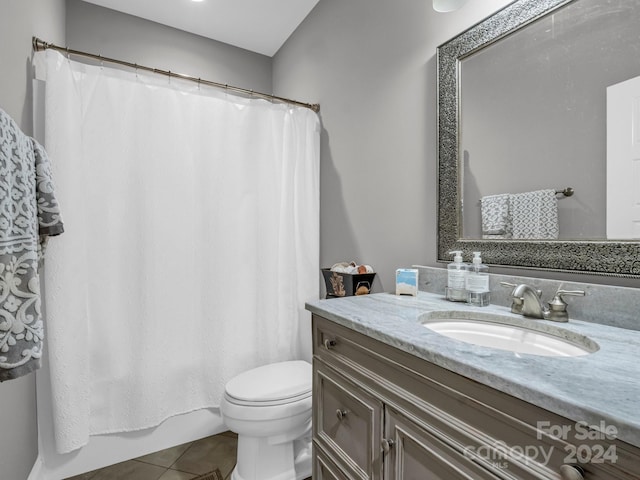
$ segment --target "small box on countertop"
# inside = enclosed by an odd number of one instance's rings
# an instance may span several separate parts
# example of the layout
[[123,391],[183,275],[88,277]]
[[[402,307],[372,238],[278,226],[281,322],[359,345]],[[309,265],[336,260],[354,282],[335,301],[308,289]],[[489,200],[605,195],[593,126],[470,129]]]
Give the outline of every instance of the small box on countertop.
[[418,290],[418,269],[396,269],[396,295],[406,295],[417,296]]
[[327,293],[327,298],[369,294],[376,273],[351,274],[333,271],[329,268],[325,268],[321,270],[325,281]]

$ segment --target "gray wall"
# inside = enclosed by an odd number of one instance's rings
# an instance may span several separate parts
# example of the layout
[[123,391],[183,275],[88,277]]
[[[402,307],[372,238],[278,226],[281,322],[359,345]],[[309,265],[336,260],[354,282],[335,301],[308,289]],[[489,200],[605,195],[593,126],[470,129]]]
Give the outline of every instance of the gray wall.
[[428,0],[406,0],[391,2],[384,0],[321,0],[305,21],[274,57],[274,86],[279,94],[320,103],[323,129],[321,151],[321,265],[327,267],[338,261],[353,261],[371,264],[378,273],[375,289],[389,291],[395,290],[395,269],[413,264],[435,265],[436,253],[437,158],[436,143],[436,50],[437,46],[507,4],[508,0],[470,2],[458,12],[443,14],[434,12]]
[[168,70],[222,83],[237,86],[271,94],[271,58],[245,50],[142,19],[78,0],[67,0],[67,44],[71,48],[164,70]]
[[[0,107],[15,119],[25,133],[32,134],[32,107],[31,72],[30,65],[32,35],[45,36],[51,41],[65,43],[65,0],[0,0],[0,65],[2,72],[0,76]],[[27,376],[0,384],[0,478],[10,480],[19,480],[26,479],[37,456],[37,424],[35,386],[35,375]]]
[[2,72],[0,76],[0,105],[20,126],[27,134],[31,134],[32,130],[31,71],[32,36],[47,36],[49,41],[64,44],[65,40],[65,0],[0,0],[0,64]]

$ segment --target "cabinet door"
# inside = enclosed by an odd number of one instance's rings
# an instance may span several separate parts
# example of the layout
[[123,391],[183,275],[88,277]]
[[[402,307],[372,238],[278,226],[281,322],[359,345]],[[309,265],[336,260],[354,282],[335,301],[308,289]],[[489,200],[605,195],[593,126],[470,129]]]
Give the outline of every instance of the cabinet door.
[[385,480],[495,480],[499,478],[475,463],[462,452],[455,449],[445,443],[417,424],[387,406],[385,412],[385,448],[386,452],[384,462]]
[[349,473],[349,477],[376,480],[380,479],[382,474],[382,466],[380,446],[380,440],[382,436],[382,422],[383,410],[381,401],[359,388],[358,384],[314,358],[313,424],[314,428],[314,438],[321,447],[331,455],[335,462]]

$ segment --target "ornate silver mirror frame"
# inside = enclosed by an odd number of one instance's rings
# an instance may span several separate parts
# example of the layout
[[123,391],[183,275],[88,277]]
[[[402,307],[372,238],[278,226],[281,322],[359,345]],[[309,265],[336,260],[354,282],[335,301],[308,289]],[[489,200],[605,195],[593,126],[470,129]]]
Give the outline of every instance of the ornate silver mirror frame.
[[511,240],[482,240],[461,238],[462,213],[461,190],[461,164],[459,154],[459,107],[460,61],[469,55],[562,6],[576,0],[517,0],[501,10],[442,45],[437,49],[438,65],[438,199],[438,261],[451,262],[450,250],[463,250],[468,257],[471,251],[481,251],[483,260],[486,264],[534,269],[573,272],[625,277],[640,277],[640,242],[635,241]]

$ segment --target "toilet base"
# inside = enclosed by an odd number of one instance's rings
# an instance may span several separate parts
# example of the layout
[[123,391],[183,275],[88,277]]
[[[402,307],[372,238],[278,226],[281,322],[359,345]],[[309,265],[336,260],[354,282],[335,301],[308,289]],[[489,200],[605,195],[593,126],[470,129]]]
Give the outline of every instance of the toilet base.
[[249,437],[238,435],[238,462],[231,475],[231,480],[303,480],[311,477],[312,470],[311,453],[311,440],[309,435],[297,440],[276,445],[269,444],[267,437]]

